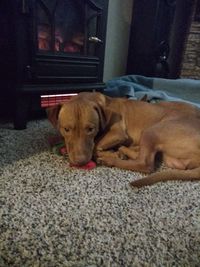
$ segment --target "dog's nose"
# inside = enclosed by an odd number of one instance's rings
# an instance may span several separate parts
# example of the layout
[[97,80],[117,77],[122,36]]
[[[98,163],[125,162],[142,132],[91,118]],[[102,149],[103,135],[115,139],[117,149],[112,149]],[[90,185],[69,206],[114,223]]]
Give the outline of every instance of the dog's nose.
[[90,160],[84,157],[86,156],[82,156],[81,155],[77,156],[73,161],[73,164],[80,166],[82,166],[88,163],[89,161]]

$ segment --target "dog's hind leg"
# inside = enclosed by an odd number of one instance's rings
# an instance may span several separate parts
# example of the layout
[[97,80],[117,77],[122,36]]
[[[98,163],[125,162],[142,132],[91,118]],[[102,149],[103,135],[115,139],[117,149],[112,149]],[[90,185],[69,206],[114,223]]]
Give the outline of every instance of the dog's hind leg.
[[143,133],[139,146],[139,150],[138,157],[135,159],[131,159],[123,160],[119,158],[109,157],[103,155],[100,159],[102,163],[108,166],[112,166],[129,170],[141,172],[146,173],[150,173],[154,171],[155,167],[155,156],[157,153],[157,151],[155,147],[156,141],[156,136],[153,131],[150,128],[149,130]]
[[110,157],[104,156],[99,159],[104,165],[112,167],[116,167],[129,170],[146,173],[150,173],[154,171],[155,167],[155,153],[153,152],[150,153],[145,151],[142,151],[142,156],[139,154],[138,158],[134,160],[132,159],[123,160],[119,158]]
[[134,159],[138,158],[139,154],[139,151],[140,147],[138,146],[133,146],[125,147],[127,146],[122,146],[118,149],[119,153],[119,156],[120,158],[124,158],[124,156],[129,157],[127,158],[132,159],[136,160]]

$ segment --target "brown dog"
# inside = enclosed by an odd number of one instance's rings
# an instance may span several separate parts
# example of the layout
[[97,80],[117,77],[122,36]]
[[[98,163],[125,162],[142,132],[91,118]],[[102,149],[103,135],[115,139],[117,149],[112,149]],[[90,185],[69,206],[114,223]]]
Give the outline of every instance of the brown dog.
[[80,93],[65,104],[61,104],[47,109],[47,114],[49,119],[54,126],[54,127],[58,128],[61,134],[64,138],[70,162],[75,165],[84,165],[90,161],[93,156],[93,153],[95,145],[95,141],[99,133],[102,132],[105,127],[105,122],[106,118],[104,116],[102,107],[105,106],[106,99],[103,95],[96,93]]
[[[48,109],[48,116],[52,123],[58,127],[65,140],[66,145],[69,156],[69,160],[74,164],[82,165],[87,163],[95,153],[105,165],[112,166],[145,173],[152,173],[155,169],[155,158],[158,153],[163,154],[163,160],[166,166],[173,169],[151,174],[145,178],[132,182],[131,184],[138,187],[155,183],[155,182],[175,179],[186,180],[196,180],[200,179],[200,111],[196,107],[184,103],[172,102],[164,102],[153,104],[141,101],[130,100],[123,98],[111,98],[99,93],[80,93],[65,104],[52,108]],[[128,159],[124,160],[118,157],[118,154],[127,155]],[[108,153],[107,150],[118,149],[119,153]]]

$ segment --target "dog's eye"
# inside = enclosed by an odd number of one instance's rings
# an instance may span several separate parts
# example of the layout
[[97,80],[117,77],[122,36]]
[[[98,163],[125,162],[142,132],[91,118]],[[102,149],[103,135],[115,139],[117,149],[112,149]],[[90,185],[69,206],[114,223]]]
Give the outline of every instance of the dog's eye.
[[65,132],[69,133],[70,132],[70,128],[64,128]]
[[93,133],[95,129],[94,127],[87,127],[86,130],[88,134]]

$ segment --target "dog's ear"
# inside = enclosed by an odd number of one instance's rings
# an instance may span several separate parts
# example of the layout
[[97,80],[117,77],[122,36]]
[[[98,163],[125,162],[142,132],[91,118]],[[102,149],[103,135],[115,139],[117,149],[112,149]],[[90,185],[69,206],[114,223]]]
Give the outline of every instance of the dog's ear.
[[106,117],[106,115],[103,108],[99,105],[97,103],[94,107],[99,117],[99,130],[102,131],[105,129],[106,125],[106,120],[107,122]]
[[139,101],[148,102],[150,102],[149,98],[148,100],[148,95],[146,94],[140,99],[139,100]]
[[148,101],[148,97],[147,94],[146,94],[141,97],[143,98],[140,98],[140,102],[141,101],[147,102]]
[[106,108],[99,105],[95,105],[95,109],[97,112],[99,116],[100,126],[100,131],[102,131],[107,128],[108,128],[115,123],[120,121],[122,119],[120,114],[114,111],[109,108]]
[[47,115],[47,116],[49,120],[55,128],[57,128],[58,118],[59,113],[62,105],[60,104],[53,106],[46,109]]
[[114,110],[113,110],[109,108],[105,108],[104,111],[106,118],[106,125],[110,126],[116,123],[117,123],[122,120],[122,118],[121,114],[120,114]]

